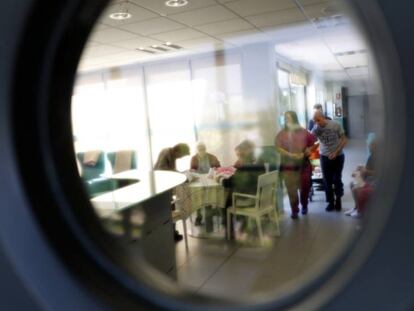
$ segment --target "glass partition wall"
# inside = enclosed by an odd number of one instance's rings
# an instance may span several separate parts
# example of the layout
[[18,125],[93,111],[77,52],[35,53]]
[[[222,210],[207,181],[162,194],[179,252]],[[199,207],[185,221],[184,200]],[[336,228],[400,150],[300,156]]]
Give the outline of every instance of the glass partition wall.
[[[286,127],[285,112],[295,111],[300,126],[306,129],[313,118],[314,104],[321,104],[325,113],[344,128],[348,126],[347,120],[356,116],[346,114],[350,111],[360,111],[354,105],[361,101],[349,102],[346,90],[368,100],[366,110],[381,111],[381,101],[372,102],[376,82],[369,65],[373,64],[368,47],[343,6],[338,6],[338,1],[263,1],[253,5],[254,1],[197,1],[181,9],[166,8],[163,1],[128,1],[133,20],[112,21],[105,11],[92,35],[81,61],[72,99],[72,124],[75,150],[81,176],[89,193],[92,204],[103,223],[112,233],[131,241],[131,248],[141,248],[150,253],[146,261],[186,290],[208,295],[239,299],[244,296],[246,299],[292,286],[298,288],[319,274],[322,266],[328,267],[336,257],[359,234],[364,218],[347,217],[343,211],[352,210],[355,204],[349,187],[352,171],[366,159],[366,140],[349,137],[342,182],[345,184],[341,213],[327,213],[321,166],[318,157],[313,159],[310,175],[310,201],[300,202],[299,206],[307,204],[308,214],[300,214],[299,219],[291,219],[291,189],[280,171],[281,155],[275,145],[275,138]],[[163,223],[172,227],[154,227],[147,237],[145,224],[152,225],[156,216],[149,213],[145,203],[167,193],[170,195],[154,203],[152,210],[164,209],[166,219]],[[165,170],[179,172],[182,179],[153,172],[161,159],[175,163]],[[362,120],[367,132],[381,136],[381,124]],[[262,198],[265,176],[274,176],[269,198]],[[180,143],[188,145],[189,150],[178,156],[172,148]],[[255,212],[265,200],[272,207],[262,214]],[[186,241],[173,241],[173,229],[186,236]],[[200,153],[200,142],[209,155],[207,163]],[[249,200],[235,201],[234,193],[241,193]],[[241,215],[234,216],[229,211],[233,207],[241,208]],[[160,257],[173,257],[166,269]],[[144,186],[150,189],[147,199],[140,196]],[[177,178],[174,187],[171,179]]]

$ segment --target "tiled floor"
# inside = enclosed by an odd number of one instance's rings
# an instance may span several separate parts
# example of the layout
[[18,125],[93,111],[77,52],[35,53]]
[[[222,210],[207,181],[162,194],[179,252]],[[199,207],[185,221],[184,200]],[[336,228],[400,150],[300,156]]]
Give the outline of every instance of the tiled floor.
[[[329,213],[325,212],[324,192],[317,191],[309,207],[309,214],[295,221],[291,220],[289,216],[289,204],[285,198],[284,205],[286,212],[281,222],[281,237],[275,237],[272,241],[273,246],[262,247],[243,244],[234,241],[230,242],[223,239],[202,239],[189,237],[189,250],[187,254],[183,242],[176,244],[176,253],[178,276],[179,283],[191,291],[230,298],[238,298],[280,288],[290,282],[294,282],[298,277],[313,273],[315,267],[323,261],[331,258],[336,248],[340,247],[358,231],[360,226],[360,220],[348,217],[343,213],[333,212]],[[350,174],[356,166],[365,162],[366,151],[364,142],[351,141],[346,148],[346,159],[343,179],[346,192],[343,199],[344,210],[350,209],[353,205],[351,194],[349,190]]]

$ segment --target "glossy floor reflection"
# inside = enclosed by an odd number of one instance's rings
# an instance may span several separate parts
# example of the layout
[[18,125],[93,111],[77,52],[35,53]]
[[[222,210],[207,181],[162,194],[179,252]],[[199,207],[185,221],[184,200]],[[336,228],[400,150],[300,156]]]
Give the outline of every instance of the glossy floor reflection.
[[353,207],[352,197],[349,190],[350,174],[356,166],[364,163],[366,158],[365,142],[361,141],[351,141],[345,150],[346,160],[343,179],[345,188],[345,195],[343,199],[343,211],[329,213],[325,212],[325,193],[317,190],[309,207],[309,214],[296,221],[290,220],[289,205],[286,198],[284,203],[285,213],[281,220],[282,236],[274,239],[273,247],[254,247],[238,242],[230,242],[220,239],[214,240],[189,237],[189,252],[187,253],[183,242],[176,244],[176,257],[179,283],[193,291],[231,298],[235,298],[245,295],[276,289],[304,274],[312,271],[312,267],[323,259],[330,255],[330,250],[344,242],[354,233],[360,229],[360,220],[346,216],[343,212]]

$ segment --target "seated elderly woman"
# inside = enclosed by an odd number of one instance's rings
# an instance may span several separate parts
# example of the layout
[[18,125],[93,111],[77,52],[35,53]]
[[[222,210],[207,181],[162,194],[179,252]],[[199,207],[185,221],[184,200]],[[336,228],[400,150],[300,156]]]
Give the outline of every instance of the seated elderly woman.
[[[209,172],[210,168],[220,167],[220,163],[217,158],[217,157],[211,154],[206,152],[206,145],[202,142],[197,143],[197,154],[192,157],[191,160],[190,168],[200,174],[205,174]],[[197,210],[197,216],[195,221],[195,225],[198,226],[202,225],[202,215],[201,210]],[[212,226],[211,217],[207,217],[206,221],[207,231],[209,231]],[[207,207],[206,214],[210,213],[211,208]]]
[[[231,178],[223,181],[223,186],[229,189],[229,194],[226,207],[232,206],[232,193],[236,192],[256,195],[258,178],[260,175],[265,173],[265,165],[257,163],[254,153],[255,145],[251,140],[245,140],[238,145],[237,145],[235,149],[237,160],[234,165],[237,170]],[[245,217],[242,217],[241,229],[243,232],[246,228],[247,224]]]
[[365,213],[367,202],[368,202],[374,190],[377,179],[376,169],[377,163],[377,152],[378,140],[374,138],[374,139],[370,141],[368,145],[369,151],[369,156],[365,166],[359,166],[354,170],[352,174],[353,180],[350,185],[352,193],[355,203],[355,207],[344,214],[354,217],[359,217]]
[[191,160],[191,170],[194,170],[199,173],[204,174],[209,172],[210,168],[220,167],[220,163],[217,158],[217,157],[209,153],[207,153],[205,144],[201,142],[200,141],[197,145],[197,154],[192,157]]
[[232,191],[244,193],[255,194],[257,189],[257,184],[258,176],[265,173],[265,169],[264,164],[257,163],[254,153],[255,145],[251,140],[245,140],[235,147],[235,152],[237,157],[237,161],[235,162],[234,166],[237,170],[235,174],[226,182],[226,186],[228,186]]

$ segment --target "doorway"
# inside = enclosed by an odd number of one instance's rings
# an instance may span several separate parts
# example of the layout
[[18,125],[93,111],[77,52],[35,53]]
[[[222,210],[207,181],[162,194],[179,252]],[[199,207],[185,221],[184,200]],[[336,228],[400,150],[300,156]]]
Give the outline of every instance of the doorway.
[[348,96],[348,133],[350,138],[355,139],[362,139],[366,137],[366,122],[367,100],[367,96],[363,95],[356,96]]

